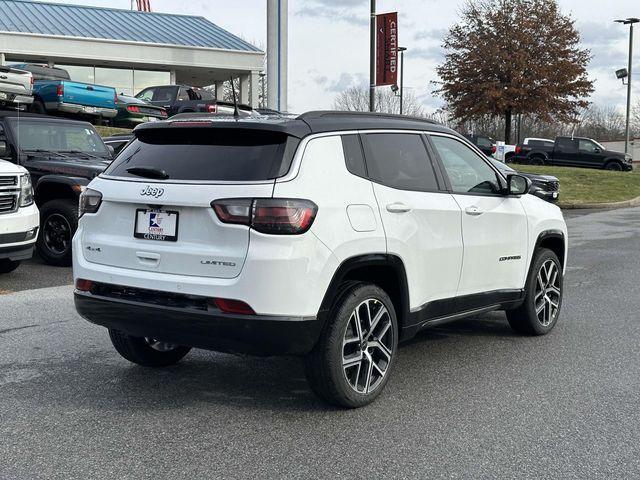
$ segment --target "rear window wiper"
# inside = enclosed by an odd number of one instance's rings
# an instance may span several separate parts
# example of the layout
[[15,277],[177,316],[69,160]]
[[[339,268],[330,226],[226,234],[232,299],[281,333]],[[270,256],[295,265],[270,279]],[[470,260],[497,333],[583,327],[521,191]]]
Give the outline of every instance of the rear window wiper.
[[169,175],[164,170],[154,167],[140,166],[138,167],[131,167],[125,170],[129,173],[133,175],[148,178],[165,180],[169,178]]

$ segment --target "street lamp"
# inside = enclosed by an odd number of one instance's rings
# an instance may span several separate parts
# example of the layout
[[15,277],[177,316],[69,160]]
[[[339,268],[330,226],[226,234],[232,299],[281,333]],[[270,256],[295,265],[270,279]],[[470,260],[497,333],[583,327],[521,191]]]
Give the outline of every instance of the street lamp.
[[[629,40],[629,55],[627,73],[627,95],[626,118],[625,154],[627,154],[629,149],[630,135],[630,121],[631,99],[632,71],[633,45],[633,29],[634,24],[640,22],[640,18],[629,18],[625,19],[614,20],[616,23],[620,23],[625,25],[629,25],[630,29]],[[624,81],[624,72],[619,70],[615,74]]]

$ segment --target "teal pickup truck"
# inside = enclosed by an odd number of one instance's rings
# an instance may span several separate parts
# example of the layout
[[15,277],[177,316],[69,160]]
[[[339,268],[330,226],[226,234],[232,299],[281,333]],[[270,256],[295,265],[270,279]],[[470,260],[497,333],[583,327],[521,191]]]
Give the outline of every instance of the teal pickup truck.
[[95,121],[108,121],[117,115],[116,103],[117,99],[116,90],[112,87],[84,83],[72,81],[67,71],[63,69],[33,64],[20,64],[13,67],[32,73],[34,79],[33,92],[34,100],[30,108],[33,113],[63,115],[87,119]]

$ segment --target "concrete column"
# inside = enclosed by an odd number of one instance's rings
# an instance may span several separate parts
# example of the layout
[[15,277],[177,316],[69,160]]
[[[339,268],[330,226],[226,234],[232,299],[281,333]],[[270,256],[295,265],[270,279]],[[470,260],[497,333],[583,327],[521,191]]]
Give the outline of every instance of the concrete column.
[[5,64],[5,54],[0,52],[0,66]]
[[176,72],[175,70],[171,70],[170,73],[170,82],[168,82],[172,85],[174,85],[177,83],[176,76]]
[[288,51],[288,0],[267,0],[267,87],[268,107],[274,109],[287,112],[287,73]]
[[250,85],[250,75],[240,75],[239,96],[238,101],[242,104],[249,104],[250,98],[250,93],[249,89]]
[[215,81],[215,85],[216,99],[222,101],[224,100],[224,82],[222,81]]
[[249,103],[252,108],[257,108],[259,105],[260,85],[260,81],[259,72],[252,70],[250,78],[250,101]]

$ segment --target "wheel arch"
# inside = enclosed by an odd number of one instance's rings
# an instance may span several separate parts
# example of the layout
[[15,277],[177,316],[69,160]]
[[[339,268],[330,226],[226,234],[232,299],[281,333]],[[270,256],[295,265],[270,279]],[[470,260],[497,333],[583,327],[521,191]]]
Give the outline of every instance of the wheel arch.
[[77,200],[82,188],[88,184],[88,180],[84,178],[80,178],[52,175],[47,175],[39,179],[35,188],[35,198],[38,207],[51,200],[62,199],[68,199]]
[[[545,230],[539,234],[535,246],[534,253],[540,248],[546,248],[554,252],[560,261],[564,269],[566,258],[566,241],[564,233],[560,230],[550,229],[552,230]],[[533,254],[532,256],[532,262],[533,260]]]
[[397,317],[399,330],[404,325],[409,313],[409,292],[406,271],[403,261],[395,255],[383,254],[369,254],[348,258],[337,269],[326,291],[317,317],[324,321],[344,285],[350,282],[365,282],[374,284],[385,290],[393,302]]

